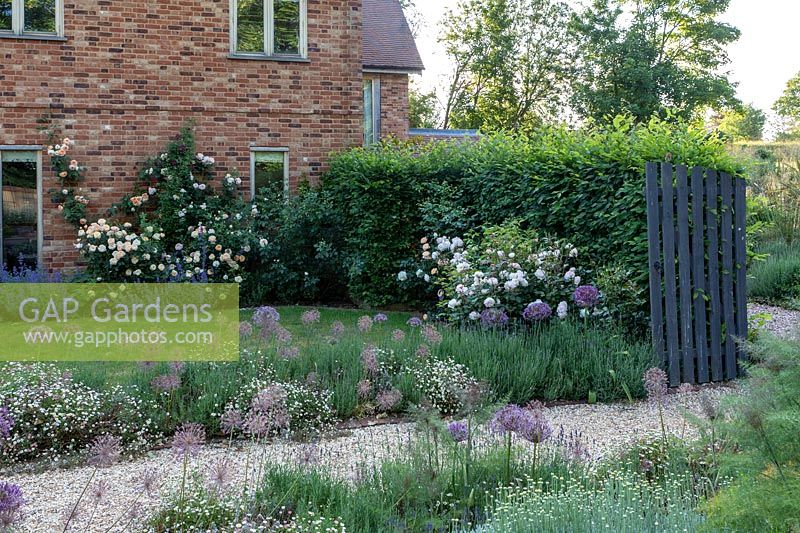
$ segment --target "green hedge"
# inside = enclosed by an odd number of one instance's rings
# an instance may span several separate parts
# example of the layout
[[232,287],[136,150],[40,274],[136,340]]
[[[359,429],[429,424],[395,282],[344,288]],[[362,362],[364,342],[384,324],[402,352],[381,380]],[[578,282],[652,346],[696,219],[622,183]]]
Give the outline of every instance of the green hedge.
[[723,143],[698,126],[654,120],[637,126],[629,119],[619,116],[611,126],[576,129],[548,126],[524,135],[497,134],[472,142],[390,143],[348,151],[334,158],[323,180],[323,189],[340,211],[345,235],[341,250],[347,266],[346,282],[350,297],[359,302],[374,305],[411,302],[415,296],[402,291],[395,280],[402,261],[415,255],[419,238],[434,233],[454,235],[489,224],[500,224],[510,219],[519,219],[524,226],[569,239],[588,257],[589,266],[620,265],[632,271],[637,282],[647,282],[646,206],[643,196],[645,162],[668,159],[677,164],[700,165],[740,174],[743,167],[726,153]]

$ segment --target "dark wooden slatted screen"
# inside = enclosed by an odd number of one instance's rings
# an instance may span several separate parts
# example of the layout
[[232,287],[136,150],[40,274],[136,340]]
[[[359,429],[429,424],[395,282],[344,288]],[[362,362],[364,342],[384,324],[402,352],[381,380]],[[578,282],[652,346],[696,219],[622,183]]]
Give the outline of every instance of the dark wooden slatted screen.
[[646,170],[646,188],[650,277],[651,331],[655,348],[662,355],[672,386],[682,382],[695,383],[732,379],[738,376],[738,361],[744,356],[734,339],[747,336],[746,289],[745,184],[743,179],[701,168],[674,167],[669,163],[648,163]]

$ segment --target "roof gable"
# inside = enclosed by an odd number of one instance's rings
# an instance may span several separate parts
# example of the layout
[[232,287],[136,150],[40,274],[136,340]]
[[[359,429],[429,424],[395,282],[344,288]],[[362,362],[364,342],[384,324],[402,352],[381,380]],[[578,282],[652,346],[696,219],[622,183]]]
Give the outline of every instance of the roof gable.
[[363,66],[365,68],[419,72],[424,69],[413,35],[409,27],[401,6],[398,0],[363,0],[363,30],[362,34]]

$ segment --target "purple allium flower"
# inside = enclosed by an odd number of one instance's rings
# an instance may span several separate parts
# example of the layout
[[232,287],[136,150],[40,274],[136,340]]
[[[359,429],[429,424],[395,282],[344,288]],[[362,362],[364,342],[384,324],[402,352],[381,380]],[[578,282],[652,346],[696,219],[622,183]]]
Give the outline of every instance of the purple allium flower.
[[448,424],[447,429],[454,442],[458,443],[466,441],[468,437],[468,431],[467,424],[462,421],[455,421]]
[[281,409],[286,409],[287,394],[284,388],[279,385],[270,385],[256,394],[253,398],[251,404],[253,409],[265,414]]
[[172,450],[174,454],[184,457],[197,454],[202,446],[205,442],[205,431],[202,425],[198,423],[188,422],[184,422],[178,429],[173,436],[172,445]]
[[585,308],[590,308],[595,306],[599,301],[600,294],[597,288],[591,285],[583,285],[576,288],[573,294],[573,300],[578,307]]
[[240,336],[246,338],[251,336],[253,332],[253,328],[252,324],[248,321],[244,321],[240,323],[239,332]]
[[371,395],[372,391],[372,383],[368,380],[360,380],[357,385],[357,392],[359,397],[363,399],[367,398]]
[[253,321],[261,327],[264,328],[270,328],[276,323],[280,321],[280,314],[275,308],[268,306],[262,306],[257,308],[253,315]]
[[282,346],[278,348],[278,355],[283,359],[289,360],[290,359],[294,359],[298,357],[300,353],[300,348],[295,346]]
[[237,430],[242,429],[243,421],[243,417],[240,410],[233,408],[229,408],[221,415],[220,422],[220,427],[224,434],[231,435]]
[[372,317],[365,315],[358,319],[357,325],[360,332],[363,333],[369,332],[372,327],[373,323]]
[[379,392],[376,397],[376,400],[381,410],[385,411],[389,411],[395,408],[401,402],[403,397],[401,392],[396,387]]
[[108,493],[110,486],[108,480],[101,480],[95,483],[94,483],[89,492],[90,499],[94,505],[98,505],[104,502]]
[[553,431],[552,427],[547,418],[544,411],[544,405],[537,401],[530,404],[531,409],[528,412],[529,419],[524,431],[520,433],[521,436],[532,443],[538,444],[547,440],[552,436]]
[[22,517],[21,509],[26,502],[21,489],[18,485],[6,482],[0,482],[0,524],[4,529],[12,526]]
[[173,361],[169,363],[169,366],[172,373],[179,374],[185,369],[185,363],[181,361]]
[[378,372],[377,350],[376,346],[372,345],[366,345],[362,351],[361,356],[362,364],[367,372],[374,374]]
[[8,438],[13,427],[15,422],[13,417],[10,413],[7,407],[3,406],[0,409],[0,437],[4,438]]
[[425,344],[420,344],[417,349],[416,352],[416,356],[420,359],[425,359],[429,356],[431,352],[430,347]]
[[392,339],[396,342],[402,342],[405,338],[406,335],[405,332],[399,329],[395,329],[392,333]]
[[119,437],[111,435],[102,435],[95,438],[89,446],[89,464],[99,467],[108,467],[117,462],[121,454],[121,442]]
[[407,324],[408,325],[412,327],[419,327],[423,323],[421,319],[415,316],[408,319]]
[[227,458],[223,458],[216,461],[209,469],[208,484],[212,491],[218,494],[224,492],[229,485],[232,479],[232,475]]
[[387,315],[383,313],[377,313],[372,319],[374,323],[382,323],[387,321],[388,319]]
[[290,331],[283,327],[278,325],[274,331],[276,340],[283,343],[290,343],[292,340],[292,335]]
[[522,314],[523,318],[528,321],[542,321],[552,317],[552,309],[546,302],[538,301],[529,304],[524,310]]
[[254,410],[249,413],[244,422],[244,430],[250,435],[254,437],[263,437],[269,434],[272,428],[272,425],[268,416],[260,412]]
[[302,313],[301,318],[302,323],[307,326],[315,324],[320,321],[320,312],[316,309],[311,309],[313,310],[308,310]]
[[179,375],[170,373],[171,374],[167,374],[156,376],[151,382],[151,386],[156,390],[162,392],[171,392],[177,390],[181,385],[181,380]]
[[489,425],[492,431],[499,434],[512,433],[521,433],[527,428],[529,421],[529,414],[522,408],[516,405],[510,404],[499,409],[494,415]]
[[331,325],[331,333],[334,337],[338,337],[342,335],[344,333],[345,329],[345,328],[344,324],[340,321],[334,321]]
[[425,325],[421,331],[421,335],[427,340],[429,344],[434,345],[441,343],[443,338],[441,333],[432,325]]
[[649,369],[644,373],[643,378],[644,386],[649,400],[657,403],[661,403],[667,393],[668,387],[668,378],[666,372],[660,368],[654,367]]
[[143,491],[150,496],[152,496],[158,490],[159,486],[159,475],[157,471],[153,469],[148,469],[150,470],[145,471],[141,479],[141,486]]
[[509,318],[505,312],[496,308],[488,308],[481,312],[480,317],[481,324],[488,327],[505,326],[508,322]]

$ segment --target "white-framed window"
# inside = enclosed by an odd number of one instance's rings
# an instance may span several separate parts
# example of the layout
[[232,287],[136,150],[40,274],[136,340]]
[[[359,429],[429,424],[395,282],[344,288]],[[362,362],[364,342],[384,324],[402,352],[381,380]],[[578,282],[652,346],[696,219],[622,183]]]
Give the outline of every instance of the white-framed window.
[[0,146],[0,220],[2,228],[0,232],[0,260],[5,268],[9,270],[23,266],[34,268],[39,267],[43,242],[42,221],[42,156],[41,147],[33,146]]
[[281,147],[277,148],[271,147],[252,147],[250,152],[251,156],[250,163],[250,192],[253,199],[259,194],[265,193],[270,194],[281,194],[288,198],[289,190],[289,148]]
[[0,37],[29,37],[34,38],[63,37],[63,17],[64,5],[63,0],[0,0]]
[[231,53],[237,55],[271,58],[307,58],[307,0],[230,0],[231,28]]
[[363,97],[364,119],[363,123],[364,129],[364,146],[369,145],[380,141],[381,122],[380,115],[381,104],[380,89],[380,79],[376,78],[365,78],[363,81]]

